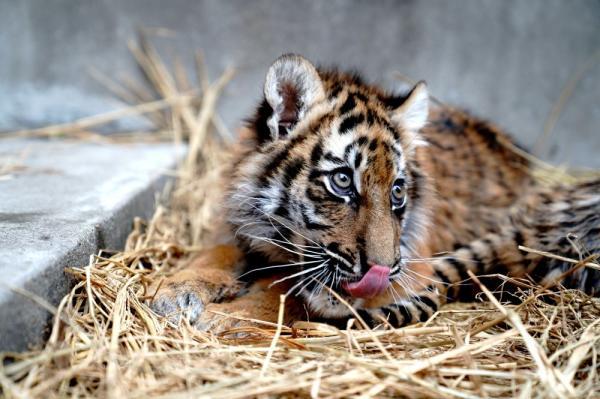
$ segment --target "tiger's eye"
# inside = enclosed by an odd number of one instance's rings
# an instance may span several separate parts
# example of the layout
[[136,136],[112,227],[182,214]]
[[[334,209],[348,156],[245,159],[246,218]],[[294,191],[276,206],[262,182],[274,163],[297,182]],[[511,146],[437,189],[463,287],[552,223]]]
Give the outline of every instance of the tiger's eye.
[[347,172],[338,171],[334,175],[333,174],[332,181],[336,187],[342,190],[345,190],[351,187],[352,183],[352,179],[349,174],[345,173]]
[[400,207],[405,205],[406,199],[406,191],[403,184],[396,182],[393,186],[391,192],[392,201],[394,206]]

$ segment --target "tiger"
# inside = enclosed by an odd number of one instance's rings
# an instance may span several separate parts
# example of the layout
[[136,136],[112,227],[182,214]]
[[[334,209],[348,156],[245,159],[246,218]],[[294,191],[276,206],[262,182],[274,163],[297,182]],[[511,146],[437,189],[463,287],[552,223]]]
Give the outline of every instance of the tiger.
[[[419,81],[409,92],[395,93],[368,83],[356,73],[333,68],[318,68],[299,54],[286,54],[275,60],[266,73],[262,101],[241,132],[223,180],[221,242],[194,257],[186,266],[151,286],[151,309],[175,323],[185,318],[196,329],[220,331],[254,321],[277,322],[282,297],[285,301],[284,323],[300,320],[318,321],[344,328],[358,318],[368,328],[398,327],[428,320],[442,305],[454,301],[473,301],[478,290],[470,275],[527,278],[538,284],[559,284],[597,296],[600,292],[600,271],[590,262],[570,273],[573,264],[565,258],[578,260],[600,253],[600,179],[550,186],[535,179],[531,162],[512,138],[495,126],[458,108],[431,101],[425,81]],[[547,257],[538,252],[523,252],[522,247],[537,248],[563,257]]]

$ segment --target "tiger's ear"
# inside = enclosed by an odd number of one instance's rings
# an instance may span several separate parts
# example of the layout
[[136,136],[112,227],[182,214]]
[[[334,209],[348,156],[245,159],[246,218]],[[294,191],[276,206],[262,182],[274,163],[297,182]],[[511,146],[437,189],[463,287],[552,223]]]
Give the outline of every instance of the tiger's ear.
[[429,102],[428,90],[424,81],[419,81],[413,88],[404,98],[400,105],[391,111],[392,117],[392,121],[398,125],[409,131],[416,132],[424,126],[428,118]]
[[298,55],[286,54],[277,59],[268,70],[265,82],[264,91],[265,99],[273,110],[273,114],[267,120],[272,139],[285,138],[298,122],[314,104],[325,99],[325,93],[322,82],[315,67],[309,61]]

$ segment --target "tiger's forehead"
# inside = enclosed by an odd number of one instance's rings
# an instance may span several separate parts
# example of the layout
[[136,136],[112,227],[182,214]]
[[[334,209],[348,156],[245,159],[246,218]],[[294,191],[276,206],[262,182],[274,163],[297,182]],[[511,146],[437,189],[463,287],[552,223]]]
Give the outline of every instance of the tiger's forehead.
[[361,172],[375,169],[384,174],[399,174],[404,170],[406,161],[399,138],[399,132],[392,125],[379,104],[362,94],[344,92],[332,103],[332,110],[326,118],[321,119],[326,122],[320,126],[319,133],[323,154],[319,167],[323,169],[331,170],[341,166],[346,166]]

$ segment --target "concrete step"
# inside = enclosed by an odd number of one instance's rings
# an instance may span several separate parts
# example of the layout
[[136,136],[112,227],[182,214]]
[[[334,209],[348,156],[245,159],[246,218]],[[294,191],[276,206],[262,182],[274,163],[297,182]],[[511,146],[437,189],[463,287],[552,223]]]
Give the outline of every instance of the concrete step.
[[69,289],[69,282],[63,271],[66,266],[80,266],[88,263],[90,255],[101,249],[121,249],[136,215],[148,219],[155,206],[157,193],[161,192],[168,178],[166,172],[173,169],[182,151],[177,151],[171,144],[100,144],[78,141],[48,141],[25,139],[2,139],[0,134],[0,350],[21,350],[32,344],[39,343],[50,316],[49,312],[17,291],[25,290],[56,305]]

